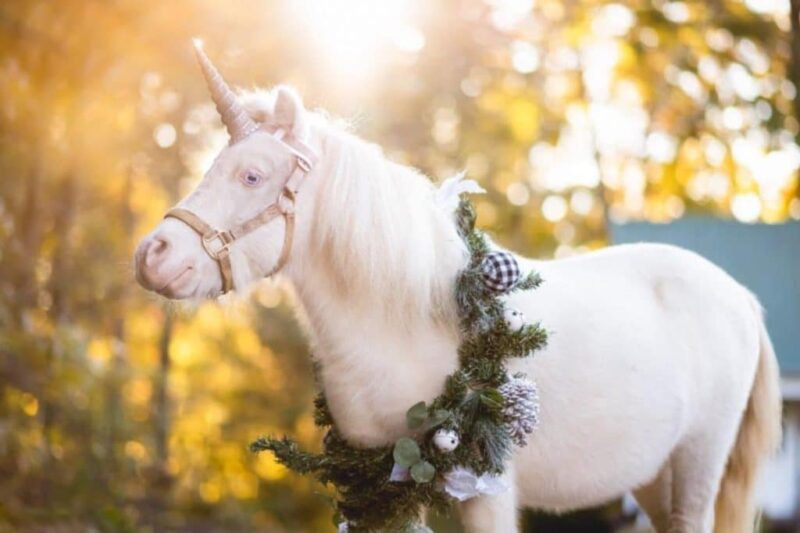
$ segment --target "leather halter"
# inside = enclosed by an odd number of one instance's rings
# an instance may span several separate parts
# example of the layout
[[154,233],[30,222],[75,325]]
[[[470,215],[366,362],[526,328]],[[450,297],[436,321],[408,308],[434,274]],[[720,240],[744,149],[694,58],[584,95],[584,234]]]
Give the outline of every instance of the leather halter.
[[304,178],[316,163],[317,156],[309,146],[300,140],[284,137],[283,129],[272,135],[277,141],[290,151],[295,161],[294,169],[285,183],[276,201],[248,220],[227,230],[217,230],[191,211],[183,208],[171,208],[163,218],[174,218],[183,222],[200,235],[202,246],[206,253],[218,264],[222,280],[222,295],[234,289],[232,268],[230,257],[230,247],[238,239],[282,216],[285,222],[284,239],[280,255],[275,265],[264,277],[272,276],[284,267],[288,260],[292,245],[295,219],[295,202],[297,193]]

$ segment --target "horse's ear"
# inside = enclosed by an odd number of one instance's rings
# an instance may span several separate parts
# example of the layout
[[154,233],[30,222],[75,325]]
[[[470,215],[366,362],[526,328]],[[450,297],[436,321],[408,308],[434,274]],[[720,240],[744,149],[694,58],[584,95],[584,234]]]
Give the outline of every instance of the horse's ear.
[[277,93],[275,103],[273,120],[276,126],[284,129],[300,139],[305,138],[307,132],[306,128],[305,111],[301,98],[294,89],[286,86],[280,86],[276,89]]

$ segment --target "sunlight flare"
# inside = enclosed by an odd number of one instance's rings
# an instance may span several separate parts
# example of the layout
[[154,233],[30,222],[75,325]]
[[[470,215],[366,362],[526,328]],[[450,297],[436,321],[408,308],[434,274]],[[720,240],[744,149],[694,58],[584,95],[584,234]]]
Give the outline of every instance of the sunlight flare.
[[336,73],[338,78],[352,84],[365,79],[386,61],[386,54],[392,47],[400,52],[413,53],[419,52],[425,45],[425,37],[421,30],[414,25],[415,0],[386,0],[379,2],[364,0],[303,0],[290,4],[291,15],[305,28],[308,37],[327,68]]

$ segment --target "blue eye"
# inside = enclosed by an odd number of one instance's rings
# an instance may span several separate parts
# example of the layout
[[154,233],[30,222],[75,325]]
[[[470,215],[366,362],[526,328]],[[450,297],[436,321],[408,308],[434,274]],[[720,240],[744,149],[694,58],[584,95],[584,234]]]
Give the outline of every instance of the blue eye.
[[254,186],[258,185],[261,181],[261,176],[257,174],[252,172],[247,172],[249,173],[244,174],[243,179],[244,183],[249,186]]

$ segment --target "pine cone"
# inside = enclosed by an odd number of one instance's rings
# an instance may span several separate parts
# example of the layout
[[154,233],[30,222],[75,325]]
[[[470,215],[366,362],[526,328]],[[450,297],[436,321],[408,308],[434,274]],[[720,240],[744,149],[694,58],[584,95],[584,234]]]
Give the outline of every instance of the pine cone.
[[508,431],[514,443],[521,447],[527,445],[527,435],[531,434],[538,425],[539,405],[538,392],[535,384],[530,380],[519,377],[514,377],[497,389],[504,398],[503,417]]

